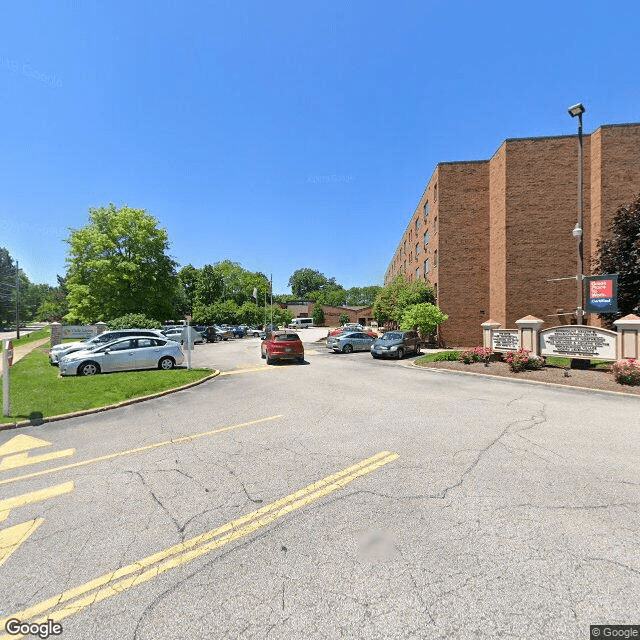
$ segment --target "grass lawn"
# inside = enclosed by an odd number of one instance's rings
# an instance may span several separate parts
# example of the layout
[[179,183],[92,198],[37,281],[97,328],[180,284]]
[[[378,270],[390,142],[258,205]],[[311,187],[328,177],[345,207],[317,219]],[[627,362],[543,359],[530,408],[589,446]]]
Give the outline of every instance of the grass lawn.
[[[33,332],[23,336],[19,339],[11,338],[13,343],[14,348],[25,344],[45,338],[48,338],[50,335],[50,328],[44,328],[34,332]],[[2,352],[3,346],[3,341],[0,341],[0,352]]]
[[427,354],[415,360],[415,364],[420,365],[426,363],[440,361],[457,361],[459,357],[460,351],[445,351]]
[[110,373],[87,377],[59,377],[58,368],[50,365],[44,348],[38,348],[13,366],[10,371],[10,396],[11,416],[0,415],[0,424],[52,416],[114,404],[129,399],[144,396],[181,386],[201,379],[213,373],[211,369],[176,369],[168,371],[152,370]]

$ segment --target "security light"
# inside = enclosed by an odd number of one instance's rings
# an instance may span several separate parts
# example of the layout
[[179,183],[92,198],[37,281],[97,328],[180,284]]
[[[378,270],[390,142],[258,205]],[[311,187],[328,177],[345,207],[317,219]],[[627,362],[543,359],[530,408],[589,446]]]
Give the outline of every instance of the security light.
[[568,109],[568,113],[573,117],[579,116],[579,115],[583,114],[586,110],[582,103],[578,103],[578,104],[572,106]]
[[583,231],[579,223],[573,228],[572,235],[576,238],[580,238],[582,235]]

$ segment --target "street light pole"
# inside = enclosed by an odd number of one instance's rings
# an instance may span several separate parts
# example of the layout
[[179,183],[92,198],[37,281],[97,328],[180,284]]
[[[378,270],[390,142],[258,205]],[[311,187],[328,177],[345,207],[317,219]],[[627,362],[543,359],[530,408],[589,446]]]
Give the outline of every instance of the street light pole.
[[584,325],[583,294],[583,210],[584,205],[583,188],[583,149],[582,126],[582,115],[586,110],[582,104],[578,103],[567,110],[572,117],[578,117],[578,135],[579,157],[578,196],[578,221],[572,233],[577,240],[577,307],[576,311],[577,325]]

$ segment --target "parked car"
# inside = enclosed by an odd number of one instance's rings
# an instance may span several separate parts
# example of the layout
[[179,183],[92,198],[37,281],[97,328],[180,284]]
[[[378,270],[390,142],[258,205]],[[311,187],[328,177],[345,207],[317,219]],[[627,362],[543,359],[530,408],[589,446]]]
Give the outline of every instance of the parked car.
[[271,364],[275,361],[284,360],[295,360],[300,363],[304,363],[304,348],[302,343],[298,334],[288,330],[271,332],[269,339],[265,339],[261,344],[261,357],[267,359],[267,364]]
[[108,343],[120,338],[131,336],[143,336],[165,338],[164,334],[160,330],[142,329],[134,329],[110,330],[86,339],[82,341],[67,343],[62,343],[54,346],[50,349],[49,358],[51,364],[57,366],[61,358],[71,353],[82,350],[88,349]]
[[416,331],[394,331],[388,331],[381,337],[375,340],[370,349],[373,358],[386,357],[390,357],[402,359],[406,353],[411,352],[414,354],[420,354],[420,340]]
[[74,352],[61,358],[59,365],[61,375],[66,376],[76,375],[85,376],[106,372],[155,368],[166,370],[172,369],[176,364],[181,364],[184,360],[184,355],[180,345],[165,338],[151,337],[136,337],[134,338],[123,338],[88,349]]
[[235,338],[240,338],[245,337],[246,333],[246,329],[242,326],[237,326],[232,328],[232,332]]
[[287,326],[290,328],[296,328],[301,329],[315,326],[314,323],[313,318],[294,318]]
[[247,330],[246,335],[252,337],[259,337],[261,333],[260,329],[256,327],[247,327]]
[[201,333],[199,333],[194,327],[188,326],[190,327],[184,326],[181,328],[177,328],[168,330],[163,333],[169,339],[184,345],[184,332],[187,331],[193,336],[193,343],[203,343],[204,339]]
[[369,351],[375,340],[369,335],[363,332],[352,331],[354,332],[345,331],[335,336],[328,336],[326,343],[327,349],[337,352],[346,353],[351,353],[355,351]]
[[218,341],[222,340],[226,341],[234,337],[233,331],[225,325],[225,326],[214,325],[216,331],[217,339]]
[[328,336],[336,336],[346,332],[356,331],[360,331],[370,336],[374,339],[378,339],[378,334],[371,330],[366,330],[360,325],[357,326],[361,328],[353,328],[345,326],[341,327],[330,332]]

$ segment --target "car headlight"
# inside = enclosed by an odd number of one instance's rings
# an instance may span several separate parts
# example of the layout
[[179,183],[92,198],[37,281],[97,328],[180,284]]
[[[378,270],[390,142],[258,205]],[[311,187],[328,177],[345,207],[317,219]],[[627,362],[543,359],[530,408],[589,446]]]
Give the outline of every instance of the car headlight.
[[399,345],[394,345],[387,348],[390,350],[397,350],[399,347]]

